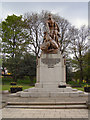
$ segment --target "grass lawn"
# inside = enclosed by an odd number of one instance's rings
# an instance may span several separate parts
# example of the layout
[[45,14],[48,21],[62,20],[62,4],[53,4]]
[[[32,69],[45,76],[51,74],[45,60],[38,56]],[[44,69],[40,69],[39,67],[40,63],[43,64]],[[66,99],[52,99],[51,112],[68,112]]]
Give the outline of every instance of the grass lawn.
[[84,87],[80,88],[82,87],[77,87],[79,88],[74,88],[72,89],[77,89],[83,91],[84,91]]
[[[3,77],[2,80],[2,85],[0,85],[0,89],[1,88],[0,90],[6,90],[10,90],[10,87],[13,86],[9,84],[12,82],[13,82],[11,77]],[[31,82],[29,78],[27,77],[24,79],[18,79],[16,85],[17,86],[22,86],[24,91],[24,89],[27,89],[32,87],[34,86],[31,86],[30,82]]]
[[[12,85],[3,85],[1,86],[0,84],[0,88],[2,88],[2,90],[10,90],[10,86]],[[33,87],[28,85],[23,85],[19,84],[21,85],[18,84],[18,86],[23,86],[23,90],[26,89]],[[17,85],[16,84],[16,86],[17,86]]]
[[[24,79],[18,79],[17,81],[17,85],[15,86],[22,86],[24,91],[25,88],[26,89],[31,88],[29,87],[33,87],[31,85],[31,81],[29,77],[28,79],[27,75]],[[2,80],[2,86],[0,86],[1,89],[4,90],[10,90],[11,85],[9,84],[12,82],[12,78],[8,77],[4,77]],[[79,90],[84,91],[84,87],[77,87],[75,88],[74,86],[74,89],[78,89]],[[35,79],[34,84],[36,81]]]
[[[0,84],[0,88],[2,88],[2,90],[10,90],[10,86],[12,85],[3,85],[1,86]],[[26,89],[33,87],[34,86],[24,85],[18,84],[18,86],[23,86],[23,90]],[[73,88],[73,89],[77,89],[83,91],[84,91],[84,88],[79,88],[81,87],[77,88]]]

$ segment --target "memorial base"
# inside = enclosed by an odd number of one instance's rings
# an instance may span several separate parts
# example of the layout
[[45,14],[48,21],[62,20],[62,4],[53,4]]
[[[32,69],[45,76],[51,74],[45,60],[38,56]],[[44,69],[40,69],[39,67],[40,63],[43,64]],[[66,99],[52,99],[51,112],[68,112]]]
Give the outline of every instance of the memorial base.
[[66,78],[65,61],[63,57],[59,51],[57,54],[41,54],[41,56],[38,60],[37,71],[37,83],[36,83],[34,88],[29,88],[31,89],[24,90],[24,92],[19,92],[18,91],[17,96],[26,97],[33,97],[37,98],[42,97],[63,97],[61,96],[70,97],[75,97],[84,96],[86,95],[87,97],[87,94],[83,94],[85,93],[81,91],[77,91],[76,89],[72,89],[71,87],[66,87]]
[[66,86],[66,72],[65,67],[66,67],[65,65],[65,61],[62,55],[61,54],[59,50],[57,54],[44,54],[42,53],[40,58],[38,59],[37,72],[37,82],[35,86],[37,87],[44,88],[50,88],[48,89],[52,88],[54,89],[59,87],[60,86]]

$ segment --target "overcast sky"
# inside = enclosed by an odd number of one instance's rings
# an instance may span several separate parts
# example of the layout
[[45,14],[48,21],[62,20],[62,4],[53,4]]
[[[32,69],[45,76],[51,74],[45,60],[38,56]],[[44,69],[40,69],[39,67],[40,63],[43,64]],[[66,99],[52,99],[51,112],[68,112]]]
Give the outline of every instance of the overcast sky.
[[68,20],[71,24],[77,26],[75,27],[79,27],[84,24],[87,25],[88,25],[88,2],[3,2],[2,5],[2,10],[1,8],[2,13],[1,18],[3,19],[7,17],[7,15],[11,15],[14,14],[18,15],[22,15],[27,12],[36,12],[40,13],[43,10],[47,10],[51,12],[52,13],[60,15],[62,17],[63,17]]

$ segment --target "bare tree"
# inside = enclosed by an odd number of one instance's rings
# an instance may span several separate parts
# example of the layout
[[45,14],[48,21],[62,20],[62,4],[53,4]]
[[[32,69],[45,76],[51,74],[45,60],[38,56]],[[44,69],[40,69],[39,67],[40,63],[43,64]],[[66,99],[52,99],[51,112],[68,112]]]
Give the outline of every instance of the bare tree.
[[75,62],[76,66],[76,69],[80,71],[80,82],[82,82],[83,78],[83,57],[86,52],[87,52],[88,48],[88,43],[87,45],[88,41],[87,39],[88,35],[88,30],[85,25],[81,27],[80,30],[73,28],[72,31],[72,43],[70,48],[73,55],[74,55],[73,60],[77,62]]
[[72,31],[72,27],[71,24],[68,22],[69,21],[57,15],[54,15],[54,18],[58,25],[60,30],[60,34],[61,36],[59,40],[60,42],[60,48],[62,55],[63,53],[67,54],[69,44],[71,43],[72,34],[71,29]]
[[[43,11],[39,14],[35,13],[26,13],[24,16],[25,26],[28,32],[29,36],[28,43],[29,43],[28,48],[28,50],[33,51],[36,55],[37,57],[40,53],[40,44],[42,44],[43,38],[43,32],[47,30],[46,26],[46,22],[48,18],[48,14],[51,12],[48,11]],[[61,37],[60,36],[59,41],[61,45],[60,47],[61,53],[67,52],[68,47],[71,41],[72,35],[71,31],[72,27],[70,23],[65,19],[55,14],[52,14],[53,19],[56,21],[60,29],[60,33]]]
[[34,52],[36,56],[39,56],[40,50],[40,45],[43,39],[43,38],[42,34],[43,36],[42,31],[43,31],[42,28],[42,24],[40,19],[40,15],[36,13],[33,13],[29,14],[31,13],[26,13],[24,16],[25,26],[25,30],[26,28],[29,36],[28,39],[27,43],[28,41],[27,49],[30,53],[32,50],[33,54]]

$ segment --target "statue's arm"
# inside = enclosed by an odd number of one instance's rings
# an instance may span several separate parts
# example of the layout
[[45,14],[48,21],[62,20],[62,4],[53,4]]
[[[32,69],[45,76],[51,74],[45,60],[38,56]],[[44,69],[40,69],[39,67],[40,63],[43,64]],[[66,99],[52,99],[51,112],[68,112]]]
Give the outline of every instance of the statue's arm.
[[56,22],[57,29],[59,33],[60,31],[60,30]]
[[48,21],[46,21],[47,31],[49,34],[50,32]]

